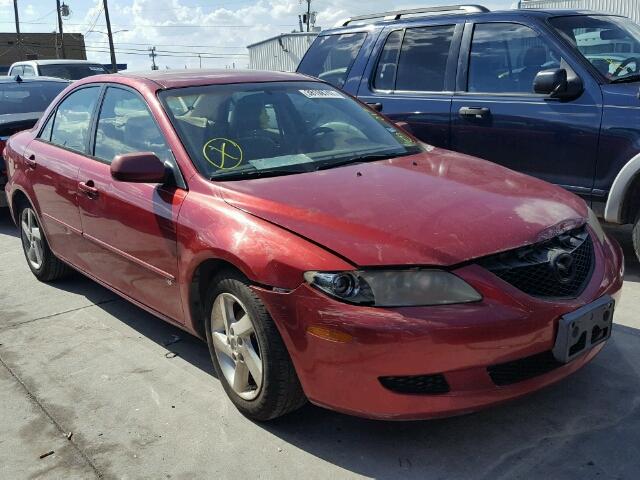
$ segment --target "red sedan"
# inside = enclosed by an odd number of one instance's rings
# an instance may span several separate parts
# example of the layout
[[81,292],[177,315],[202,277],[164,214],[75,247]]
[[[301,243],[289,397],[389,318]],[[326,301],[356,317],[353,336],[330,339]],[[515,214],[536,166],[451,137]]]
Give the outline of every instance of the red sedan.
[[535,391],[578,370],[597,354],[611,334],[613,310],[622,285],[623,259],[620,247],[603,232],[595,216],[579,198],[559,188],[478,159],[425,145],[364,105],[324,83],[297,74],[225,71],[175,72],[95,76],[74,83],[61,94],[32,130],[14,135],[7,144],[8,196],[13,218],[20,227],[26,261],[40,281],[58,280],[73,268],[161,318],[207,340],[217,374],[232,402],[248,417],[265,421],[294,410],[306,401],[351,414],[379,418],[428,418],[472,411]]

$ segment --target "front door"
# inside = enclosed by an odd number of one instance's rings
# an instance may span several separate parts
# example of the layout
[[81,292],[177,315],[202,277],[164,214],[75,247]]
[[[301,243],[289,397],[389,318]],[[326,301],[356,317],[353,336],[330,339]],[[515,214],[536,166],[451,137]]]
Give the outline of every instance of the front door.
[[563,186],[577,193],[589,194],[593,185],[601,115],[599,89],[588,75],[580,75],[585,87],[584,92],[575,100],[561,101],[533,93],[533,80],[538,72],[545,69],[564,68],[571,74],[576,74],[577,68],[569,63],[551,39],[529,27],[520,23],[472,23],[466,26],[462,49],[470,52],[460,60],[458,88],[452,103],[452,149],[477,156]]
[[175,321],[183,323],[184,317],[177,279],[177,216],[187,192],[179,187],[115,181],[111,176],[110,164],[115,156],[126,153],[151,151],[167,162],[176,162],[143,98],[136,92],[125,88],[109,86],[106,90],[97,119],[95,141],[91,148],[93,160],[80,170],[78,188],[83,234],[89,246],[85,262],[91,264],[90,271],[111,286]]
[[422,140],[436,146],[448,148],[450,132],[450,113],[452,94],[455,84],[455,70],[462,25],[451,24],[447,25],[432,25],[403,29],[386,29],[380,36],[379,42],[384,45],[380,57],[368,66],[359,89],[358,98],[373,106],[395,122],[406,122],[413,134]]
[[77,187],[79,169],[87,162],[86,151],[91,119],[99,98],[101,86],[92,86],[76,90],[66,97],[49,117],[37,138],[29,144],[24,154],[28,167],[27,173],[31,179],[41,218],[50,246],[57,255],[76,265],[81,266],[80,257],[84,247],[81,235],[82,227],[78,208]]

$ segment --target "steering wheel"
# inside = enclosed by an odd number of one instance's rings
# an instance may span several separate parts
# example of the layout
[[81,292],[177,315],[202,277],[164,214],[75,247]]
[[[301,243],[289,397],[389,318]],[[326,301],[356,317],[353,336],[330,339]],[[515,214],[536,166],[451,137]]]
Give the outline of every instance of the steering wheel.
[[635,67],[634,72],[638,72],[638,59],[635,57],[629,57],[621,63],[612,75],[612,77],[617,77],[629,64],[634,63],[636,64],[636,69]]
[[314,128],[310,131],[310,135],[313,136],[322,135],[335,132],[334,131],[334,130],[328,127],[322,126]]

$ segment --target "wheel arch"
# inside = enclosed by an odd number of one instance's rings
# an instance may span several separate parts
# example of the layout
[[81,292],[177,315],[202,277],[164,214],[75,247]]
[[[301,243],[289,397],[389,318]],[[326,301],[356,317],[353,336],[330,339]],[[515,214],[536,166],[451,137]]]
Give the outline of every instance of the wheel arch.
[[605,208],[604,218],[608,223],[624,224],[633,222],[637,213],[634,212],[640,211],[640,154],[638,154],[625,164],[616,177],[609,193]]

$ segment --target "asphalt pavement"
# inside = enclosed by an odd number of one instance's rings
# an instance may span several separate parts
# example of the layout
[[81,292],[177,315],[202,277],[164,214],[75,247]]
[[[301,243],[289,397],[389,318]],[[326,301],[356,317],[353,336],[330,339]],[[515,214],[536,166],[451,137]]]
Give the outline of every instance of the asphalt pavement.
[[407,422],[372,421],[346,416],[310,405],[273,423],[259,424],[247,420],[234,409],[214,375],[205,343],[155,318],[80,275],[48,286],[37,281],[27,268],[15,227],[5,213],[0,211],[0,479],[205,479],[290,478],[319,479],[368,478],[391,479],[638,479],[640,473],[640,266],[631,253],[627,228],[610,229],[622,242],[628,257],[622,302],[617,309],[612,339],[592,363],[565,381],[518,401],[467,416],[433,421]]

